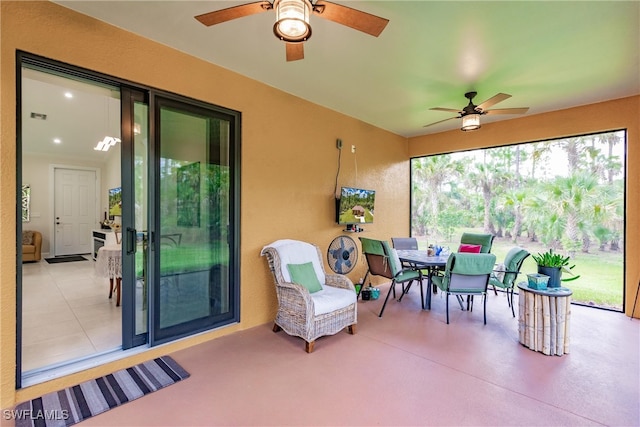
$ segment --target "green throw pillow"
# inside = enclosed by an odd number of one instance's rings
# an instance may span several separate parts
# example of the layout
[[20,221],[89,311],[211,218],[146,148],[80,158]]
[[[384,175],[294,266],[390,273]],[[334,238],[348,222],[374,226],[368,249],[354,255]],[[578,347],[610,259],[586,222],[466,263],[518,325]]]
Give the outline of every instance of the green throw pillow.
[[291,277],[291,282],[299,284],[307,288],[310,293],[313,293],[322,290],[322,288],[316,274],[312,262],[301,264],[287,264],[287,268]]

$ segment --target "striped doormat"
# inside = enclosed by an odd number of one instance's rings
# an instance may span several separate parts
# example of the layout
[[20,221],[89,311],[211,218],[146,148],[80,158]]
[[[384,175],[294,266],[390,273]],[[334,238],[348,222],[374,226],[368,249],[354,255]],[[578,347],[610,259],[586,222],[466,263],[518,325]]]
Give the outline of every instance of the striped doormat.
[[13,415],[16,427],[34,427],[69,426],[172,384],[189,377],[188,373],[169,356],[164,356],[126,369],[55,392],[50,393],[38,398],[17,405]]

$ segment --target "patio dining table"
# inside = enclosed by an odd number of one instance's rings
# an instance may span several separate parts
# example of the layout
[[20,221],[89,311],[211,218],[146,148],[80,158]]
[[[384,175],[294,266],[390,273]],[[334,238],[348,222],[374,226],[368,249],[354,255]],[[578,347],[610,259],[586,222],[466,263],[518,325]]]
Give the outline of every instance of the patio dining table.
[[398,249],[397,252],[400,261],[410,264],[417,269],[423,269],[428,271],[427,277],[428,283],[425,309],[431,309],[432,280],[431,281],[432,276],[437,269],[441,269],[445,267],[448,259],[448,255],[444,256],[429,256],[425,250],[402,250]]

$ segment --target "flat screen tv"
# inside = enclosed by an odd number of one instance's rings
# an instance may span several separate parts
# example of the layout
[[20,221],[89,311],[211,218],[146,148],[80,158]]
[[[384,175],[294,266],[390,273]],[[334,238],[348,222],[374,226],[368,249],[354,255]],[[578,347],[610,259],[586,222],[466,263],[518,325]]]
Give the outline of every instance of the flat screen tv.
[[349,187],[342,187],[340,198],[336,200],[337,212],[337,223],[343,225],[347,225],[347,229],[350,229],[352,225],[365,224],[373,223],[374,217],[375,191],[365,189]]

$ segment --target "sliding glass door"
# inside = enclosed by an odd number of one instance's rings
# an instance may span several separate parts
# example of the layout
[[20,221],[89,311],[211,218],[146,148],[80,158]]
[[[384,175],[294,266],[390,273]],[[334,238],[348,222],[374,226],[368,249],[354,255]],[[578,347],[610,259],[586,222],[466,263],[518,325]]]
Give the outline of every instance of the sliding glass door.
[[[50,264],[43,259],[24,257],[22,239],[16,241],[18,335],[17,339],[18,387],[23,379],[49,369],[91,357],[144,345],[151,346],[223,325],[239,321],[239,163],[240,113],[142,86],[20,52],[21,75],[17,103],[23,113],[18,117],[17,202],[24,207],[23,223],[16,223],[17,234],[42,235],[42,258],[56,258],[53,245],[57,224],[51,174],[55,167],[94,171],[95,194],[85,198],[89,229],[77,233],[86,245],[68,252],[77,256]],[[103,275],[97,266],[102,245],[120,247],[112,254],[122,264]],[[121,295],[109,298],[109,283],[121,283]],[[102,146],[106,140],[113,142],[106,149]]]
[[238,310],[237,286],[232,278],[237,277],[238,267],[234,247],[237,243],[236,197],[234,193],[237,169],[233,161],[236,156],[237,121],[234,115],[170,98],[156,97],[155,107],[157,166],[154,228],[156,232],[151,236],[154,271],[153,313],[154,331],[153,341],[161,342],[200,330],[236,318]]

